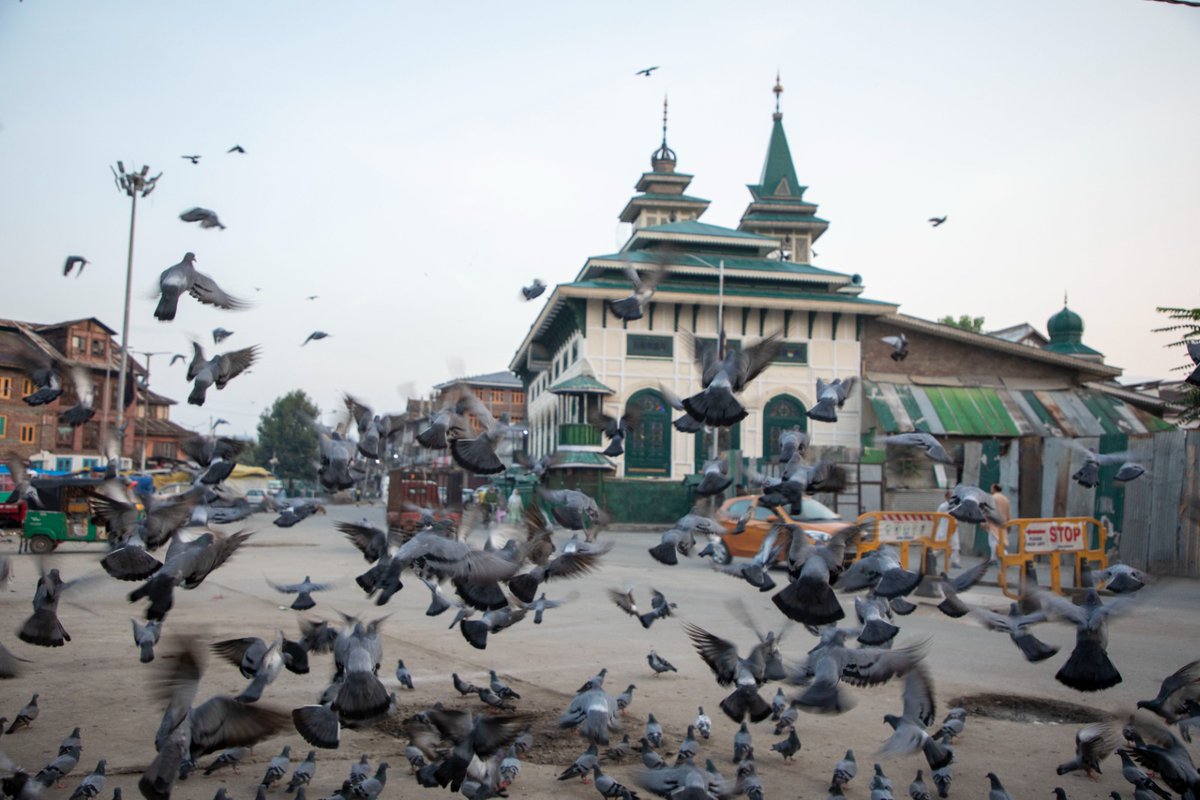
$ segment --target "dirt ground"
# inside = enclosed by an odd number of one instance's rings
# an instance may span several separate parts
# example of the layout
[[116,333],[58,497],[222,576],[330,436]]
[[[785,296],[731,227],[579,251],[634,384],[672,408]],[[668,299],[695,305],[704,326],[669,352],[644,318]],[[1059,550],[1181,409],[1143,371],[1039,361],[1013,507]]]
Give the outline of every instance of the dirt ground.
[[[481,684],[492,667],[522,696],[517,709],[535,715],[535,743],[509,796],[536,798],[594,798],[597,790],[576,780],[560,782],[555,778],[587,745],[553,724],[579,685],[603,666],[609,667],[606,688],[615,693],[636,684],[624,731],[636,742],[651,711],[665,726],[671,754],[702,705],[713,719],[713,738],[701,744],[701,759],[712,758],[719,771],[732,777],[732,738],[737,726],[716,707],[724,694],[681,630],[680,619],[693,622],[748,649],[757,639],[727,611],[727,600],[741,597],[764,629],[782,621],[767,595],[711,570],[708,562],[691,558],[672,568],[656,564],[646,552],[658,535],[615,531],[605,534],[615,544],[602,570],[578,580],[552,583],[544,588],[552,599],[577,591],[579,598],[549,613],[540,627],[528,620],[489,639],[487,651],[473,650],[449,624],[450,616],[425,617],[430,594],[415,578],[383,609],[372,604],[352,581],[368,565],[332,527],[336,519],[383,522],[381,507],[339,507],[288,530],[274,528],[265,514],[251,518],[257,532],[247,548],[194,591],[180,591],[167,622],[157,664],[139,664],[129,621],[144,610],[124,599],[133,585],[98,579],[65,599],[59,614],[73,640],[61,649],[32,648],[16,639],[14,632],[28,613],[38,566],[31,556],[16,556],[15,539],[0,540],[0,554],[13,556],[17,574],[10,591],[0,591],[0,642],[29,662],[21,678],[0,682],[0,715],[11,716],[37,691],[42,713],[31,729],[0,738],[0,749],[19,765],[35,771],[49,761],[73,726],[82,728],[83,754],[75,774],[45,796],[65,798],[100,757],[108,759],[109,781],[103,799],[117,786],[137,798],[136,779],[153,755],[153,738],[162,710],[146,686],[169,651],[169,635],[189,632],[214,640],[244,636],[271,638],[277,628],[295,638],[299,615],[266,582],[295,582],[305,575],[337,583],[305,617],[338,620],[337,611],[373,618],[391,613],[384,627],[384,683],[393,687],[395,659],[404,658],[417,686],[398,695],[401,716],[441,701],[454,708],[482,706],[476,698],[460,699],[451,687],[450,672]],[[972,712],[957,747],[951,797],[986,797],[988,771],[996,771],[1016,799],[1050,797],[1053,786],[1063,786],[1070,798],[1106,798],[1113,789],[1132,797],[1114,756],[1096,782],[1078,774],[1056,776],[1054,766],[1072,757],[1074,732],[1090,717],[1123,709],[1156,693],[1160,679],[1200,654],[1199,583],[1166,579],[1144,593],[1135,609],[1110,626],[1110,654],[1126,680],[1100,695],[1083,695],[1059,685],[1052,677],[1073,646],[1074,632],[1065,625],[1041,625],[1036,634],[1064,650],[1042,665],[1027,664],[1006,637],[942,615],[924,601],[918,612],[898,620],[901,644],[933,637],[929,658],[942,716],[948,701],[963,698]],[[833,765],[851,747],[861,766],[846,795],[865,799],[874,756],[891,731],[881,717],[900,710],[900,686],[895,684],[854,691],[858,706],[840,716],[801,715],[797,729],[803,746],[793,762],[785,763],[769,746],[778,740],[768,722],[752,726],[758,770],[769,798],[825,798]],[[380,731],[344,731],[339,751],[318,751],[318,770],[309,798],[332,795],[361,753],[392,766],[384,797],[438,796],[443,790],[421,789],[409,775],[402,740]],[[268,760],[289,744],[295,764],[311,749],[294,731],[260,744],[238,773],[197,774],[178,785],[174,797],[209,799],[223,785],[235,800],[253,797]],[[286,710],[315,701],[333,671],[329,656],[315,656],[309,675],[282,674],[261,702]],[[658,621],[647,631],[607,601],[605,589],[631,587],[644,604],[653,585],[678,604],[677,617]],[[63,547],[48,560],[69,579],[98,570],[99,546]],[[199,694],[238,693],[246,684],[235,668],[211,658]],[[901,798],[924,759],[919,754],[882,761]],[[801,626],[788,626],[781,646],[786,659],[801,659],[815,641]],[[1008,605],[997,589],[984,587],[966,594],[966,600],[996,608]],[[656,678],[644,660],[652,647],[680,670]],[[605,771],[632,787],[636,761],[605,766]]]

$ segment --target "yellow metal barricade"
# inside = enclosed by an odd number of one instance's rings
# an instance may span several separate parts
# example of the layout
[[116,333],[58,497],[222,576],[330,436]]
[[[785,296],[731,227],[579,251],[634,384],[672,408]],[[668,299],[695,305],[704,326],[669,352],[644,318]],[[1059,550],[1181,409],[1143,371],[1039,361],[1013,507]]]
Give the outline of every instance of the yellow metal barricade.
[[857,519],[858,525],[869,525],[874,535],[868,540],[859,542],[855,560],[883,545],[891,545],[899,550],[901,564],[908,568],[909,546],[920,545],[920,564],[924,565],[927,550],[941,551],[944,556],[944,564],[948,566],[951,555],[951,541],[957,527],[957,521],[948,514],[940,512],[917,512],[878,511],[861,514]]
[[[997,547],[997,557],[1000,563],[998,582],[1004,594],[1011,598],[1018,598],[1025,590],[1025,565],[1036,560],[1037,556],[1050,556],[1051,590],[1062,595],[1061,566],[1060,554],[1071,554],[1075,561],[1075,581],[1079,580],[1084,562],[1098,562],[1100,569],[1108,567],[1105,553],[1107,530],[1097,519],[1090,517],[1063,517],[1059,518],[1020,518],[1011,520],[1005,527]],[[1007,569],[1012,566],[1018,567],[1020,577],[1018,591],[1012,591],[1007,584]],[[1091,532],[1089,525],[1097,531],[1098,547],[1090,547]],[[1016,532],[1016,551],[1009,551],[1009,534]]]

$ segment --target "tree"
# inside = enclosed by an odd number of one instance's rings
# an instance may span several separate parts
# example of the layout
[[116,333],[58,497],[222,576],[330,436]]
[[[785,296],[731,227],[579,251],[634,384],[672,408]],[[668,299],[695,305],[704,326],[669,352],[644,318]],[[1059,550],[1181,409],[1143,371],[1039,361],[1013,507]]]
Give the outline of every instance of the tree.
[[978,317],[972,317],[968,315],[960,315],[957,320],[952,315],[946,315],[937,320],[938,323],[981,334],[985,319],[983,316]]
[[[1168,333],[1180,337],[1165,346],[1183,348],[1189,343],[1200,342],[1200,308],[1157,307],[1157,311],[1167,316],[1174,323],[1151,331],[1158,333]],[[1182,387],[1181,397],[1178,402],[1185,408],[1181,416],[1181,421],[1186,422],[1200,420],[1200,387],[1185,383]],[[1197,368],[1190,356],[1185,355],[1183,364],[1174,368],[1174,371],[1185,371],[1189,373]]]
[[303,390],[293,390],[275,400],[270,410],[262,412],[257,430],[258,441],[255,449],[259,466],[270,468],[271,458],[278,459],[273,472],[279,477],[290,480],[311,480],[316,478],[315,462],[319,459],[318,438],[312,423],[319,417],[319,409]]

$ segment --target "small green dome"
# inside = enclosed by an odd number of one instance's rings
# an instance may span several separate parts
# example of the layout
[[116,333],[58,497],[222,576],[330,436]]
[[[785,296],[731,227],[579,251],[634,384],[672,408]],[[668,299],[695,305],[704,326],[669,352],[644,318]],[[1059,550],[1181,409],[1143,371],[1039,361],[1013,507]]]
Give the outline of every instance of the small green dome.
[[1083,319],[1076,313],[1072,311],[1065,305],[1061,310],[1049,318],[1047,325],[1047,331],[1051,341],[1080,342],[1084,328]]

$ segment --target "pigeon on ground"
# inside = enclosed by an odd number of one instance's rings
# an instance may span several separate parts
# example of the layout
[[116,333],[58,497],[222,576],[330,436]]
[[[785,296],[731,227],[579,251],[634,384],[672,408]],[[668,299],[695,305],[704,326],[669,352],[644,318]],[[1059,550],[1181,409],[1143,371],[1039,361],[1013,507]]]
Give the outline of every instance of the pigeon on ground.
[[582,736],[594,744],[609,745],[609,732],[620,732],[619,711],[615,698],[608,694],[600,686],[581,692],[574,697],[568,708],[558,720],[559,728],[577,728]]
[[203,775],[209,775],[226,767],[230,767],[235,774],[239,774],[238,765],[246,756],[250,754],[251,748],[243,746],[224,749],[214,759],[203,771]]
[[199,207],[193,207],[183,212],[179,215],[180,219],[185,222],[199,222],[201,228],[218,228],[223,230],[226,226],[221,223],[216,213],[211,210]]
[[923,665],[919,665],[907,672],[903,693],[903,711],[901,715],[886,714],[883,720],[894,728],[894,732],[880,751],[881,756],[911,754],[921,750],[924,754],[931,769],[938,769],[949,765],[953,759],[953,753],[931,736],[926,730],[935,720],[935,702],[933,684],[929,673]]
[[21,729],[30,727],[37,718],[40,713],[40,708],[38,703],[39,693],[34,693],[30,701],[17,712],[12,721],[5,732],[5,735],[11,735],[16,731]]
[[319,330],[315,330],[303,341],[301,346],[304,346],[311,341],[321,340],[330,336],[332,334]]
[[412,690],[414,688],[413,679],[411,673],[404,663],[403,659],[399,659],[395,673],[397,680],[402,687]]
[[662,746],[664,732],[662,726],[651,711],[648,715],[644,733],[645,733],[644,741],[653,747],[658,748]]
[[747,723],[744,720],[740,725],[738,731],[734,733],[733,746],[733,754],[732,759],[733,763],[738,764],[747,759],[753,758],[753,754],[752,735],[749,730]]
[[924,431],[914,431],[905,433],[900,433],[884,437],[880,440],[883,444],[901,447],[917,447],[923,449],[925,453],[931,460],[941,463],[951,465],[957,463],[950,456],[934,435]]
[[610,746],[604,753],[602,757],[605,761],[616,762],[620,762],[632,755],[635,751],[627,733],[623,735],[621,741]]
[[63,269],[63,277],[68,276],[77,265],[79,270],[75,273],[77,278],[81,276],[84,266],[90,263],[86,258],[76,255],[68,255],[65,261]]
[[711,735],[712,724],[711,719],[704,711],[702,706],[698,708],[698,714],[694,723],[696,731],[703,739],[708,740]]
[[521,288],[521,293],[525,301],[528,301],[536,298],[543,294],[546,288],[546,284],[540,279],[534,278],[530,284]]
[[1076,645],[1067,661],[1054,676],[1060,682],[1079,691],[1097,691],[1109,688],[1122,681],[1122,676],[1107,655],[1107,633],[1108,619],[1129,609],[1129,599],[1120,599],[1104,605],[1095,589],[1088,589],[1084,596],[1082,605],[1078,606],[1066,599],[1045,591],[1038,592],[1043,608],[1076,626]]
[[1139,700],[1136,707],[1150,711],[1163,719],[1169,724],[1173,724],[1185,715],[1187,701],[1200,701],[1200,659],[1188,663],[1162,681],[1156,697],[1151,700]]
[[131,618],[135,645],[140,649],[140,663],[148,663],[154,660],[154,645],[158,643],[161,633],[161,623],[157,621],[150,621],[143,625],[136,619]]
[[700,768],[689,762],[671,767],[641,770],[635,773],[635,779],[639,786],[654,794],[667,798],[679,798],[679,800],[703,800],[711,798],[731,798],[736,793],[736,784],[720,775]]
[[626,709],[632,704],[634,688],[636,690],[636,685],[631,683],[627,685],[626,689],[616,697],[617,706],[620,713],[625,713]]
[[932,800],[932,796],[929,791],[928,787],[925,783],[923,778],[924,772],[919,768],[913,781],[909,787],[909,797],[913,800]]
[[562,781],[577,777],[584,783],[590,783],[590,774],[594,767],[598,766],[599,758],[597,745],[593,742],[582,754],[577,757],[571,765],[558,775],[557,780]]
[[206,359],[202,346],[197,342],[193,342],[193,356],[186,374],[186,379],[193,382],[193,387],[188,397],[188,403],[192,405],[203,406],[205,402],[208,388],[214,384],[218,390],[224,389],[228,382],[250,368],[257,360],[259,354],[258,345],[216,355],[210,359]]
[[881,337],[881,341],[893,348],[892,352],[889,355],[892,360],[898,362],[905,360],[908,354],[908,343],[907,336],[902,332],[894,336]]
[[101,758],[92,772],[85,776],[69,797],[69,800],[90,800],[97,797],[104,787],[106,782],[106,760]]
[[620,800],[638,800],[638,795],[611,777],[603,773],[597,763],[592,769],[595,787],[604,798],[616,798]]
[[782,755],[785,762],[793,760],[794,754],[801,749],[801,742],[796,732],[795,727],[790,727],[788,736],[784,739],[771,745],[772,751],[778,752]]
[[489,670],[489,688],[499,697],[505,699],[520,699],[521,695],[514,691],[503,681],[498,676],[495,670]]
[[661,265],[657,265],[644,275],[640,274],[631,264],[625,268],[625,274],[633,284],[633,293],[627,297],[617,300],[607,300],[608,306],[612,313],[620,319],[627,321],[632,321],[642,318],[645,306],[653,295],[665,274],[665,268]]
[[60,748],[60,752],[44,767],[34,776],[34,781],[48,788],[58,783],[70,773],[76,766],[80,757],[81,748],[76,747],[72,748]]
[[835,379],[831,382],[827,383],[824,379],[818,378],[816,388],[817,402],[807,412],[807,416],[812,419],[823,422],[834,423],[838,420],[838,412],[844,405],[856,383],[856,378],[852,376],[845,379]]
[[170,267],[162,272],[159,279],[160,299],[154,316],[161,321],[169,321],[175,319],[179,298],[186,293],[202,303],[226,309],[238,309],[246,307],[244,302],[228,294],[209,276],[196,270],[194,265],[197,257],[189,251],[179,263]]
[[699,744],[695,738],[695,729],[693,725],[689,725],[684,738],[680,743],[677,749],[677,757],[676,764],[693,759],[699,752]]
[[668,661],[660,656],[652,649],[647,656],[647,661],[649,665],[654,672],[656,676],[665,672],[678,672],[677,668]]
[[710,426],[725,427],[732,426],[747,416],[748,412],[735,395],[742,392],[748,384],[769,367],[783,347],[781,332],[776,332],[743,349],[729,348],[723,354],[718,350],[725,344],[723,335],[715,342],[699,342],[690,332],[681,331],[685,346],[689,348],[697,365],[701,370],[702,391],[682,400],[686,412],[697,421]]
[[473,715],[469,712],[432,709],[423,713],[425,718],[441,732],[443,736],[453,742],[453,747],[441,761],[430,764],[419,773],[419,780],[422,776],[444,787],[448,785],[452,791],[458,791],[466,777],[472,760],[488,761],[495,754],[504,753],[523,732],[530,721],[528,715],[514,714],[493,714]]
[[[1116,751],[1122,762],[1122,777],[1135,787],[1135,798],[1139,793],[1148,796],[1151,792],[1164,800],[1170,800],[1171,794],[1160,786],[1147,772],[1134,763],[1129,751],[1123,748]],[[1160,757],[1162,765],[1165,766],[1171,762]],[[1170,783],[1165,774],[1161,776],[1164,781]],[[1193,766],[1192,773],[1196,772]]]
[[304,761],[297,765],[289,782],[285,788],[285,792],[290,793],[309,785],[315,774],[316,768],[316,750],[310,750],[307,755]]
[[852,749],[848,749],[842,759],[839,760],[835,766],[829,791],[832,793],[843,791],[848,784],[857,774],[857,763]]
[[290,607],[292,610],[303,611],[313,608],[316,604],[311,595],[315,592],[326,591],[334,587],[332,583],[315,583],[307,574],[302,582],[294,584],[277,584],[268,580],[268,584],[278,592],[288,594],[298,594]]

